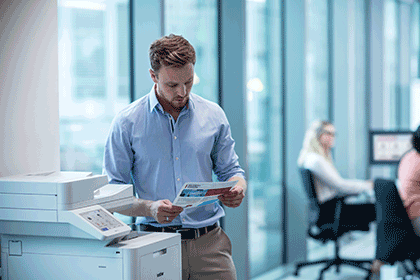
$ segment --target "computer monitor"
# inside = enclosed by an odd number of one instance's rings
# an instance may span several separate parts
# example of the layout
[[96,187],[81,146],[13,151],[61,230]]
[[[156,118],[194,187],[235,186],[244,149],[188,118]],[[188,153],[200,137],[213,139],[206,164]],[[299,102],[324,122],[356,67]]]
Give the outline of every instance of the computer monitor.
[[411,140],[413,131],[392,131],[378,130],[370,131],[370,164],[398,164],[401,158],[406,152],[412,148]]

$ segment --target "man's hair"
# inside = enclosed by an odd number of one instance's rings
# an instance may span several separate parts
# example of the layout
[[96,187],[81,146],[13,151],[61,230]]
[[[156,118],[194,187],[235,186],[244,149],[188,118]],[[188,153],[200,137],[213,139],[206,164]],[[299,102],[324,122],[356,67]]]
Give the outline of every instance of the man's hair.
[[414,132],[412,136],[412,144],[414,149],[419,153],[420,153],[420,125],[415,132],[414,130]]
[[196,59],[196,54],[193,46],[183,37],[179,35],[170,34],[159,39],[155,41],[150,45],[149,52],[149,57],[152,70],[157,73],[162,66],[166,66],[179,68],[189,63],[195,65]]

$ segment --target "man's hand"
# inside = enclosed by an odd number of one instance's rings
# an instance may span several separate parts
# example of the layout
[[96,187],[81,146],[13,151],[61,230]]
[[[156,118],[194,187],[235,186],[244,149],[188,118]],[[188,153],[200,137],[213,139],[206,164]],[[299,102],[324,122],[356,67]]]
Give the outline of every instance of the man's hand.
[[225,206],[235,208],[239,206],[242,202],[242,201],[245,196],[244,190],[241,186],[237,185],[235,185],[229,192],[229,193],[219,196],[219,199]]
[[245,197],[246,183],[244,179],[240,177],[233,177],[228,181],[238,180],[238,182],[229,192],[229,193],[222,195],[218,197],[219,199],[225,206],[235,208],[239,206],[242,202],[244,197]]
[[159,200],[151,203],[150,206],[150,215],[159,223],[163,224],[172,222],[183,210],[183,208],[178,206],[172,205],[172,204],[169,200],[165,199],[166,200]]

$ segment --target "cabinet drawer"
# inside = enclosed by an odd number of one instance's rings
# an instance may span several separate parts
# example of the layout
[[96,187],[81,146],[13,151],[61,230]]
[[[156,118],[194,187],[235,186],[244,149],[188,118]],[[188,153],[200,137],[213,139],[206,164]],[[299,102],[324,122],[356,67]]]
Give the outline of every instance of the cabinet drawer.
[[181,280],[182,271],[181,262],[181,255],[179,246],[171,246],[173,247],[164,248],[158,251],[145,255],[140,258],[140,271],[141,279],[173,280]]

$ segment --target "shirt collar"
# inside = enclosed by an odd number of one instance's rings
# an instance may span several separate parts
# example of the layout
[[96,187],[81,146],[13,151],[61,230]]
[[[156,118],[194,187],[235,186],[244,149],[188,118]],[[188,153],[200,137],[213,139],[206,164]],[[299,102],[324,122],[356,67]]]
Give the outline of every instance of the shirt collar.
[[159,103],[155,93],[155,83],[152,87],[151,91],[149,93],[149,98],[150,112],[152,112],[155,107],[158,106],[163,112],[162,108],[163,109]]
[[[155,91],[155,85],[153,85],[151,90],[149,93],[149,100],[150,112],[152,112],[155,107],[156,107],[163,112],[164,112],[163,108],[159,102],[156,96]],[[194,94],[190,93],[188,104],[188,109],[190,108],[195,109],[194,101],[195,97]]]

